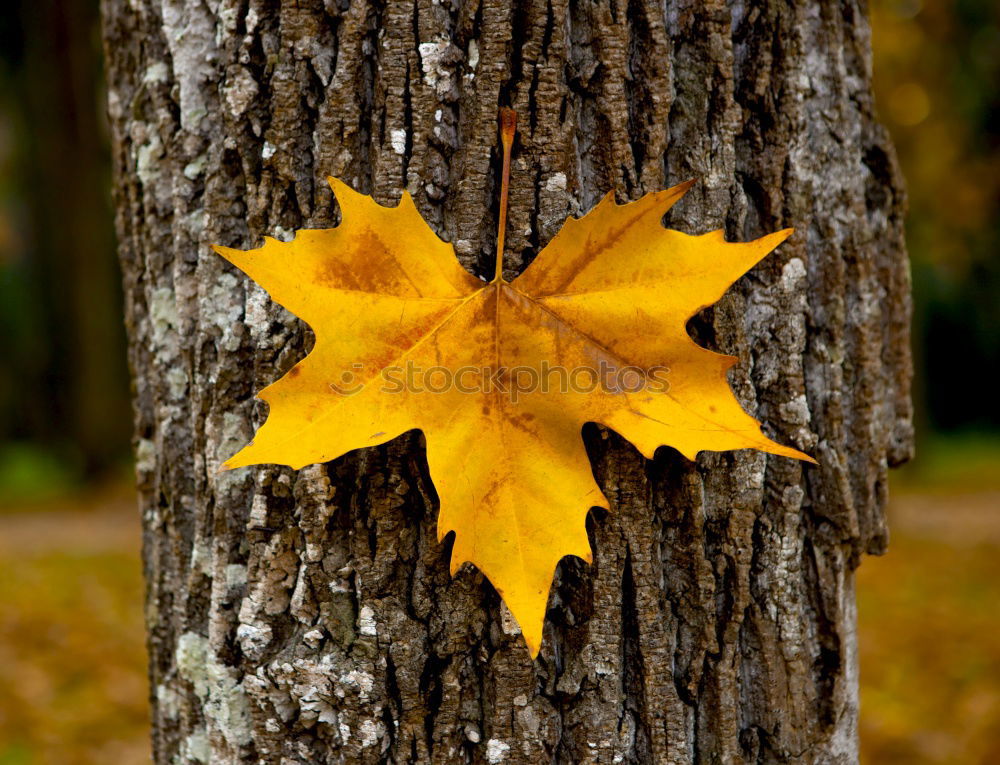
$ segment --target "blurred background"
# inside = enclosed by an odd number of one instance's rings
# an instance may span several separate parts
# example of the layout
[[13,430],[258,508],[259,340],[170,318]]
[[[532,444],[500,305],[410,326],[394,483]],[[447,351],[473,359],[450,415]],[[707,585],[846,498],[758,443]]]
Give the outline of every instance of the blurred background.
[[[138,519],[131,490],[129,396],[114,239],[96,0],[18,0],[0,26],[0,383],[0,746],[0,765],[140,763],[149,758]],[[863,562],[858,581],[864,763],[1000,763],[1000,395],[994,394],[1000,369],[1000,4],[995,0],[872,0],[875,85],[880,116],[892,133],[908,183],[910,206],[908,231],[916,304],[913,342],[917,366],[918,458],[893,476],[890,552]]]

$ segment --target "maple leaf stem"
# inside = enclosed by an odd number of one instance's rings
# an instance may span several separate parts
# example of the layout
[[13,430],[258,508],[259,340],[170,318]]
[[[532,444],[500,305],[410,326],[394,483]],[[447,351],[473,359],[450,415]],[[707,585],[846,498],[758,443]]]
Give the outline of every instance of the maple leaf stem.
[[493,283],[503,282],[502,274],[508,201],[511,147],[516,130],[517,116],[514,110],[505,107],[500,109],[501,138],[503,150],[503,162],[497,244],[495,271]]

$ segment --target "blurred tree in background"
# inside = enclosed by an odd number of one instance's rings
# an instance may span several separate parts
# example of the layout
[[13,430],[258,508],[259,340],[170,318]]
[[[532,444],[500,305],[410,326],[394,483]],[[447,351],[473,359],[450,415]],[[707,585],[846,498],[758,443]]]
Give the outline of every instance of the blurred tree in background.
[[917,402],[925,426],[937,431],[996,429],[1000,424],[1000,398],[994,395],[1000,364],[1000,2],[992,0],[877,0],[872,7],[875,89],[880,112],[893,136],[907,181],[910,204],[907,235],[912,262],[915,298],[914,350],[918,361]]
[[100,473],[127,453],[131,419],[125,363],[120,291],[112,228],[107,140],[105,132],[97,1],[91,0],[21,0],[6,6],[4,23],[0,27],[0,335],[3,339],[3,360],[0,366],[0,489],[31,489],[30,482],[46,487]]

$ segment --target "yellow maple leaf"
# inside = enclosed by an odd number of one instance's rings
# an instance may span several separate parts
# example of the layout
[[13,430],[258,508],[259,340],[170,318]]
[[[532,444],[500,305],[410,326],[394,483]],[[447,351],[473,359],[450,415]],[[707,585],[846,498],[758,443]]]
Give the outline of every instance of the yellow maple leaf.
[[[331,177],[343,223],[329,230],[302,230],[287,244],[269,238],[258,250],[215,249],[315,330],[315,348],[284,376],[258,394],[271,410],[252,442],[225,463],[226,468],[276,462],[296,468],[337,458],[350,450],[382,444],[413,428],[425,432],[429,471],[439,496],[438,539],[455,531],[451,573],[468,560],[486,574],[517,620],[532,657],[540,648],[547,599],[555,567],[565,554],[592,560],[584,519],[591,507],[610,507],[593,477],[580,429],[594,421],[620,433],[650,459],[658,446],[671,445],[692,460],[700,450],[754,449],[811,461],[811,457],[764,437],[758,422],[742,410],[725,377],[737,359],[696,346],[685,329],[688,318],[720,298],[728,287],[791,233],[790,228],[747,243],[726,243],[720,230],[696,237],[663,228],[661,218],[692,184],[686,183],[619,206],[610,193],[582,219],[570,219],[524,272],[510,283],[500,273],[507,194],[502,195],[496,278],[486,285],[467,272],[421,217],[407,192],[395,208],[383,207]],[[508,171],[510,135],[505,131],[504,193]]]

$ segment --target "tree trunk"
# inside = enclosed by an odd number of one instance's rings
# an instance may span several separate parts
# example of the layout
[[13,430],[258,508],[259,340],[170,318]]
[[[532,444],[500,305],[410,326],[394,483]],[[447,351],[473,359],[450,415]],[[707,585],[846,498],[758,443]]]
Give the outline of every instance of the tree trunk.
[[[886,467],[905,460],[911,450],[908,273],[902,233],[903,193],[891,146],[874,113],[870,84],[870,38],[864,7],[848,2],[758,3],[632,0],[301,0],[295,3],[180,0],[103,0],[120,240],[135,387],[137,469],[143,509],[155,762],[270,763],[535,763],[856,762],[858,698],[853,572],[863,554],[885,550]],[[694,464],[667,448],[648,462],[615,433],[588,426],[585,434],[596,474],[614,509],[588,521],[596,563],[565,559],[557,571],[541,656],[533,663],[493,589],[474,568],[449,577],[447,548],[435,540],[436,503],[418,433],[299,472],[273,465],[219,474],[218,465],[247,441],[267,412],[252,396],[302,357],[312,342],[309,330],[209,249],[211,242],[243,248],[337,222],[337,207],[323,178],[333,174],[387,204],[409,188],[422,214],[475,274],[490,274],[495,243],[499,160],[496,121],[501,104],[522,114],[512,173],[508,271],[518,273],[571,215],[584,213],[610,188],[622,201],[694,177],[701,180],[667,218],[670,226],[698,233],[722,226],[736,240],[794,225],[795,236],[690,324],[699,343],[740,357],[730,379],[741,401],[781,441],[815,454],[818,468],[755,452],[703,453]]]
[[93,37],[98,28],[98,8],[89,0],[15,0],[4,4],[0,44],[0,260],[0,334],[3,359],[0,368],[0,453],[30,443],[54,454],[63,474],[46,473],[48,480],[98,476],[118,466],[127,447],[130,430],[121,320],[121,296],[113,248],[106,139],[99,101],[100,52]]

